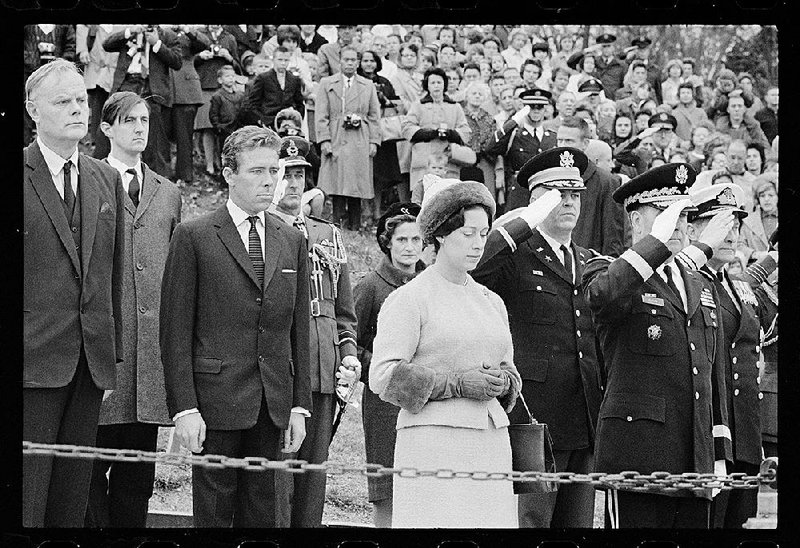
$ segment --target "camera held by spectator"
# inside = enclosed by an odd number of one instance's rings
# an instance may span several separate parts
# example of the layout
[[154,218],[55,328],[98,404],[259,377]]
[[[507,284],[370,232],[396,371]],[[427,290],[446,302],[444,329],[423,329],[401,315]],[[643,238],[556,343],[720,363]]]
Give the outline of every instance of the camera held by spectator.
[[357,114],[348,114],[344,116],[343,124],[344,129],[357,129],[361,126],[362,118]]

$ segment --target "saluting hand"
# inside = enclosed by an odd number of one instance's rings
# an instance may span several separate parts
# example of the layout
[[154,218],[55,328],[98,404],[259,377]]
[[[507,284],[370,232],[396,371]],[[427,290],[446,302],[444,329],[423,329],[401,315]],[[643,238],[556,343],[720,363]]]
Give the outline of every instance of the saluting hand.
[[735,218],[730,210],[723,210],[713,216],[699,236],[698,241],[707,245],[713,249],[717,248],[724,242],[734,225]]
[[533,201],[526,207],[522,211],[520,215],[527,223],[533,229],[546,219],[550,214],[562,201],[561,191],[556,189],[552,189]]
[[674,232],[679,218],[683,210],[692,205],[691,200],[687,198],[673,203],[669,206],[656,217],[653,223],[650,234],[665,244],[670,238]]
[[512,118],[517,124],[521,126],[526,118],[530,112],[530,106],[527,105],[513,115],[512,114]]

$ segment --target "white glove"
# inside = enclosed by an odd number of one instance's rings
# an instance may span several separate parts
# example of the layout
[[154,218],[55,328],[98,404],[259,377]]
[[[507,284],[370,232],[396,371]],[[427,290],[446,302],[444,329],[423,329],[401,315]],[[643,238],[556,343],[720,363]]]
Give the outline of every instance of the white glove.
[[343,382],[345,382],[349,385],[351,385],[359,380],[361,376],[362,366],[359,360],[354,356],[345,356],[342,360],[342,364],[336,374],[336,377]]
[[530,111],[530,106],[526,105],[519,111],[512,116],[512,118],[520,127],[524,122],[528,115]]
[[707,245],[713,249],[718,248],[725,240],[733,226],[735,219],[733,213],[729,210],[723,210],[712,217],[698,238],[698,241]]
[[[723,476],[727,475],[726,463],[725,460],[716,460],[714,463],[714,476]],[[721,489],[717,488],[712,488],[712,498],[721,492]]]
[[546,219],[551,212],[561,203],[561,191],[556,189],[551,189],[530,204],[522,210],[520,217],[527,222],[531,229],[533,229]]
[[672,203],[655,218],[650,234],[663,243],[667,242],[673,234],[680,216],[683,210],[693,204],[689,198]]
[[279,170],[275,177],[277,181],[272,201],[272,203],[277,205],[283,197],[288,184],[284,177],[285,177],[285,160],[281,159],[279,161]]

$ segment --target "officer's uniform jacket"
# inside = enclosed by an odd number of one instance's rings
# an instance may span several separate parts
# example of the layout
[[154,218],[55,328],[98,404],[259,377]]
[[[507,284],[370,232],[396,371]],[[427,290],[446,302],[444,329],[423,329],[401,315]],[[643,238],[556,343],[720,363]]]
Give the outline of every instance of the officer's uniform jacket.
[[[655,270],[670,257],[669,248],[652,236],[647,236],[615,260],[607,256],[589,260],[583,277],[585,296],[592,313],[603,353],[608,377],[600,412],[595,449],[596,469],[613,473],[629,470],[650,473],[655,471],[713,473],[715,460],[732,460],[730,434],[725,400],[724,367],[725,356],[718,298],[711,282],[700,273],[687,269],[676,261],[685,284],[688,312]],[[700,254],[710,255],[710,247],[694,248]],[[684,491],[674,495],[690,497],[690,492]],[[705,490],[700,496],[710,497],[710,490]]]
[[528,205],[530,193],[525,182],[521,187],[516,180],[516,174],[529,159],[546,150],[556,147],[557,143],[556,132],[548,128],[544,128],[541,141],[529,132],[524,126],[520,127],[513,119],[509,118],[502,127],[494,132],[493,138],[485,152],[490,155],[502,155],[504,159],[507,178],[506,183],[506,201],[505,210],[509,211],[516,208]]
[[345,250],[339,230],[332,223],[313,217],[305,216],[308,249],[311,299],[310,332],[310,366],[312,391],[327,394],[334,393],[336,385],[335,374],[344,356],[357,356],[356,337],[357,322]]
[[[514,346],[514,361],[523,379],[523,395],[535,419],[548,424],[555,450],[574,450],[593,447],[598,413],[602,396],[602,379],[597,357],[594,327],[580,285],[585,263],[591,256],[590,252],[574,244],[571,249],[575,271],[575,283],[540,232],[530,228],[525,220],[517,218],[490,232],[481,262],[471,274],[473,278],[499,294],[506,304]],[[523,407],[517,405],[511,415],[511,423],[528,422]]]

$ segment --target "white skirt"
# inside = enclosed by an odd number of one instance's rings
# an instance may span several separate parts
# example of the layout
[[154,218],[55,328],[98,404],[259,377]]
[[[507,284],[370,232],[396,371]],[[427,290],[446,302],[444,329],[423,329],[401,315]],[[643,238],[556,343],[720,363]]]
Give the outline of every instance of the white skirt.
[[[392,528],[518,528],[518,510],[511,480],[477,480],[466,478],[443,479],[437,478],[408,478],[394,476]],[[487,430],[430,425],[402,428],[397,431],[394,467],[413,467],[423,470],[449,469],[455,471],[511,472],[512,468],[511,448],[507,427],[495,428],[490,418],[490,426]]]

